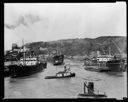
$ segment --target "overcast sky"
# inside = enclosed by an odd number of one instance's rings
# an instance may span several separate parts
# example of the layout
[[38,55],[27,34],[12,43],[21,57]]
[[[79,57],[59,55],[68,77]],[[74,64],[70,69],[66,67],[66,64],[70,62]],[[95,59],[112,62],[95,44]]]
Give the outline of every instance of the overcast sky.
[[23,38],[25,42],[26,43],[30,42],[43,41],[48,41],[61,39],[74,38],[93,38],[101,36],[126,36],[126,3],[124,2],[119,2],[115,3],[5,3],[4,6],[4,26],[5,50],[10,49],[11,49],[12,42],[13,43],[18,43],[20,46]]

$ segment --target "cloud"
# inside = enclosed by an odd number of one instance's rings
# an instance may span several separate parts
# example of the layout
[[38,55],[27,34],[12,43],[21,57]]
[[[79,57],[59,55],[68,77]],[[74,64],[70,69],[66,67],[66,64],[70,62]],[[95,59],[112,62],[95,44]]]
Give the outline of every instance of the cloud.
[[14,24],[10,24],[6,23],[4,24],[6,28],[13,30],[18,27],[22,24],[22,25],[27,27],[30,26],[30,25],[35,23],[41,20],[41,18],[37,15],[31,14],[27,14],[25,15],[20,15],[17,21],[14,22]]
[[32,24],[36,22],[41,20],[39,16],[31,14],[29,14],[25,16],[27,18],[25,19],[29,19],[27,20]]

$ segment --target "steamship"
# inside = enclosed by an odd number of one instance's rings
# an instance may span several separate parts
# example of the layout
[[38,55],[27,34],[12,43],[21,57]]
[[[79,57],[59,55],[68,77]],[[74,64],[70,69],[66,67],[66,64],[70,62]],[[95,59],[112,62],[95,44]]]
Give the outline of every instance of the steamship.
[[126,64],[127,65],[126,63],[125,65],[126,61],[122,58],[121,59],[121,54],[123,54],[123,52],[121,50],[114,41],[112,41],[117,48],[120,53],[119,56],[116,54],[115,53],[112,57],[112,55],[109,50],[109,55],[106,54],[102,55],[98,53],[97,55],[99,55],[95,58],[89,59],[90,58],[86,59],[85,60],[85,64],[84,62],[85,68],[85,69],[90,71],[105,72],[122,72],[127,70]]
[[[47,63],[46,59],[39,58],[41,57],[36,55],[35,55],[33,51],[32,52],[31,50],[29,55],[27,55],[27,50],[26,52],[23,45],[22,49],[20,49],[20,51],[15,58],[14,56],[13,59],[16,59],[10,62],[12,63],[8,66],[9,69],[10,77],[14,78],[17,77],[21,77],[34,74],[35,73],[42,71],[43,69],[47,67]],[[18,59],[17,56],[20,56]]]

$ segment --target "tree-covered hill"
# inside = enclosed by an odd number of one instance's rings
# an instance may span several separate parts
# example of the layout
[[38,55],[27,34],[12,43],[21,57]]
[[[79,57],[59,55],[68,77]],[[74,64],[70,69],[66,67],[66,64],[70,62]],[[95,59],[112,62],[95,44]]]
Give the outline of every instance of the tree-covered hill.
[[126,53],[127,52],[126,47],[127,43],[126,39],[127,41],[126,37],[120,36],[100,36],[102,37],[93,38],[95,39],[90,38],[78,39],[80,38],[72,39],[66,39],[54,41],[46,42],[34,42],[26,44],[26,48],[27,47],[34,50],[36,53],[40,53],[39,50],[40,47],[45,48],[47,48],[50,54],[53,50],[57,50],[56,49],[60,51],[65,55],[70,56],[81,55],[79,56],[89,55],[93,52],[100,51],[102,53],[108,54],[110,52],[112,54]]

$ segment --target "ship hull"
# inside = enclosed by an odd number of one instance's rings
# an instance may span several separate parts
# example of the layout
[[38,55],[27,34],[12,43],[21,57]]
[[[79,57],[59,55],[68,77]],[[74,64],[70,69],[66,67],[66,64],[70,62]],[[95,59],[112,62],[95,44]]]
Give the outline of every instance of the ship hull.
[[4,67],[4,77],[8,77],[10,74],[9,68],[8,67]]
[[63,61],[61,62],[56,62],[58,63],[54,62],[53,65],[60,65],[64,64]]
[[113,61],[108,61],[106,65],[107,65],[108,69],[112,71],[113,72],[118,72],[125,71],[125,67],[123,62],[120,60],[117,60]]
[[21,77],[31,75],[33,74],[41,71],[45,68],[46,68],[47,63],[39,63],[35,65],[26,66],[28,65],[25,66],[21,65],[10,65],[9,68],[10,72],[10,76],[13,78],[17,77]]
[[90,95],[86,93],[84,94],[78,94],[78,98],[106,98],[107,96],[103,94],[98,94]]
[[100,67],[99,69],[99,66],[85,66],[85,70],[89,71],[100,72],[108,72],[112,70],[108,69],[108,67]]
[[91,71],[102,72],[121,72],[126,71],[127,67],[126,69],[126,66],[122,60],[110,60],[112,61],[107,61],[105,65],[103,67],[102,64],[99,66],[97,65],[93,66],[89,65],[91,66],[87,65],[89,66],[85,66],[85,70]]

